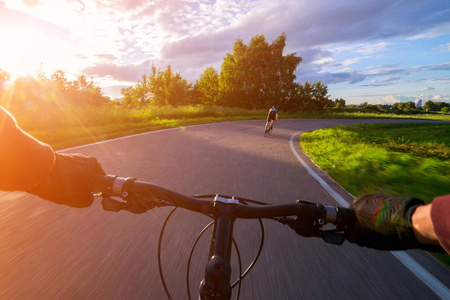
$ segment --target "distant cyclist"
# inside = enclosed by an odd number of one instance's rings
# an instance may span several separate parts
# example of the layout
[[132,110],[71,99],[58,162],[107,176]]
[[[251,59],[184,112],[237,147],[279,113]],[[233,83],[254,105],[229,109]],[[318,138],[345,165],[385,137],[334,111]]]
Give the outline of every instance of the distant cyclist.
[[278,111],[274,105],[269,111],[268,113],[266,127],[267,129],[267,124],[268,126],[269,122],[272,127],[274,121],[278,122]]

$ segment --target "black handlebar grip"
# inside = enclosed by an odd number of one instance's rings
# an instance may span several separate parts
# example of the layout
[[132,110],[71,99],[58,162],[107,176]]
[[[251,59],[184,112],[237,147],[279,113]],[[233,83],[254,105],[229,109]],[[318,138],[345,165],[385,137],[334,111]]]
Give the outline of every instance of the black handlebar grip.
[[357,219],[356,214],[354,210],[349,208],[342,207],[338,207],[337,214],[337,219],[336,223],[347,227],[352,227],[355,223],[356,225]]

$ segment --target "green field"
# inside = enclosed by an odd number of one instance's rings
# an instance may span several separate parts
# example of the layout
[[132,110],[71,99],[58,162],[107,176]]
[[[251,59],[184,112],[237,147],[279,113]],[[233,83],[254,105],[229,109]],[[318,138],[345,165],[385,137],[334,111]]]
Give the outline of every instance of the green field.
[[342,126],[322,129],[306,133],[301,136],[301,146],[316,164],[344,187],[348,191],[355,196],[365,193],[382,193],[406,197],[419,197],[426,201],[430,201],[436,196],[450,193],[450,124],[444,123],[407,123],[403,124],[382,124],[347,126]]
[[[264,119],[267,115],[267,110],[252,110],[215,106],[192,105],[175,107],[171,106],[159,107],[147,105],[141,108],[130,108],[117,105],[91,106],[61,106],[48,110],[19,109],[12,112],[21,127],[37,138],[52,145],[56,149],[61,149],[102,140],[159,129],[209,123],[237,120]],[[369,110],[352,110],[340,109],[339,111],[333,110],[321,113],[305,113],[280,111],[280,118],[386,118],[450,120],[450,114],[433,113],[409,114],[383,113],[375,113]]]
[[[311,157],[314,162],[347,190],[355,196],[365,193],[381,193],[403,197],[416,197],[430,203],[436,196],[450,194],[450,123],[405,123],[403,124],[380,124],[343,126],[321,129],[301,135],[300,143],[305,152]],[[433,253],[433,255],[445,264],[450,267],[450,255],[443,253]]]

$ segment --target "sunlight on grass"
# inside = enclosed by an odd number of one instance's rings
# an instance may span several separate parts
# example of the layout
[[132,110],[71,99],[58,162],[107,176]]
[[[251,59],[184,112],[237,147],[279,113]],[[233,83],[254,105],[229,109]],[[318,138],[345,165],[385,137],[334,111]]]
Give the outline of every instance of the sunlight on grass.
[[450,163],[448,159],[450,151],[450,124],[422,124],[411,123],[407,124],[387,124],[344,126],[322,129],[306,133],[301,136],[301,145],[304,150],[313,160],[317,164],[348,191],[356,196],[365,193],[383,193],[405,197],[419,197],[429,202],[436,196],[450,193]]
[[[60,105],[56,104],[49,109],[35,109],[25,108],[14,111],[13,113],[22,128],[37,138],[52,145],[56,149],[60,149],[117,137],[138,133],[166,128],[236,120],[265,119],[267,115],[267,110],[253,110],[216,106],[191,105],[174,107],[175,106],[165,106],[161,107],[149,105],[138,108],[130,108],[119,105],[112,105],[108,104],[96,106],[88,105]],[[330,112],[320,113],[310,113],[286,112],[282,111],[279,118],[387,118],[417,117],[417,115],[409,115],[405,116],[392,114]],[[439,114],[419,115],[423,118],[440,119],[450,116]],[[437,147],[434,151],[440,151]]]

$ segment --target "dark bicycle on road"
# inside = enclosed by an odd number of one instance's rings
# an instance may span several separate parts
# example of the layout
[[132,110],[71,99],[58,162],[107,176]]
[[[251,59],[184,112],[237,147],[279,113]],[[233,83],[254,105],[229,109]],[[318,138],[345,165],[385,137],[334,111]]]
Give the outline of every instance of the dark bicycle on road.
[[266,122],[264,135],[265,137],[270,136],[271,133],[273,129],[273,121],[270,121]]
[[[198,241],[208,227],[213,226],[209,255],[209,259],[206,265],[204,279],[200,282],[199,293],[199,299],[204,300],[231,299],[233,293],[232,289],[237,286],[234,298],[239,299],[242,281],[257,261],[262,250],[264,239],[264,227],[261,219],[269,219],[287,225],[301,235],[308,237],[321,237],[325,242],[340,245],[345,239],[345,231],[356,223],[356,217],[353,210],[337,206],[325,205],[308,201],[300,200],[293,204],[277,205],[232,196],[206,194],[189,197],[147,182],[137,181],[133,178],[127,178],[108,175],[103,178],[102,206],[105,210],[117,212],[121,210],[125,210],[135,213],[143,213],[155,207],[168,206],[175,206],[169,214],[161,230],[158,249],[158,261],[161,280],[168,299],[172,299],[163,276],[161,260],[161,246],[165,228],[174,211],[179,207],[194,212],[210,216],[214,220],[200,233],[192,248],[189,259],[187,275],[187,280],[189,284],[189,270],[192,254]],[[233,237],[233,227],[236,219],[258,219],[261,230],[261,241],[258,252],[247,270],[242,273],[241,259],[237,245]],[[230,263],[232,248],[236,249],[240,270],[237,281],[231,284],[231,267]],[[331,229],[323,230],[324,224],[334,224]],[[191,299],[188,283],[187,288],[187,298]]]

